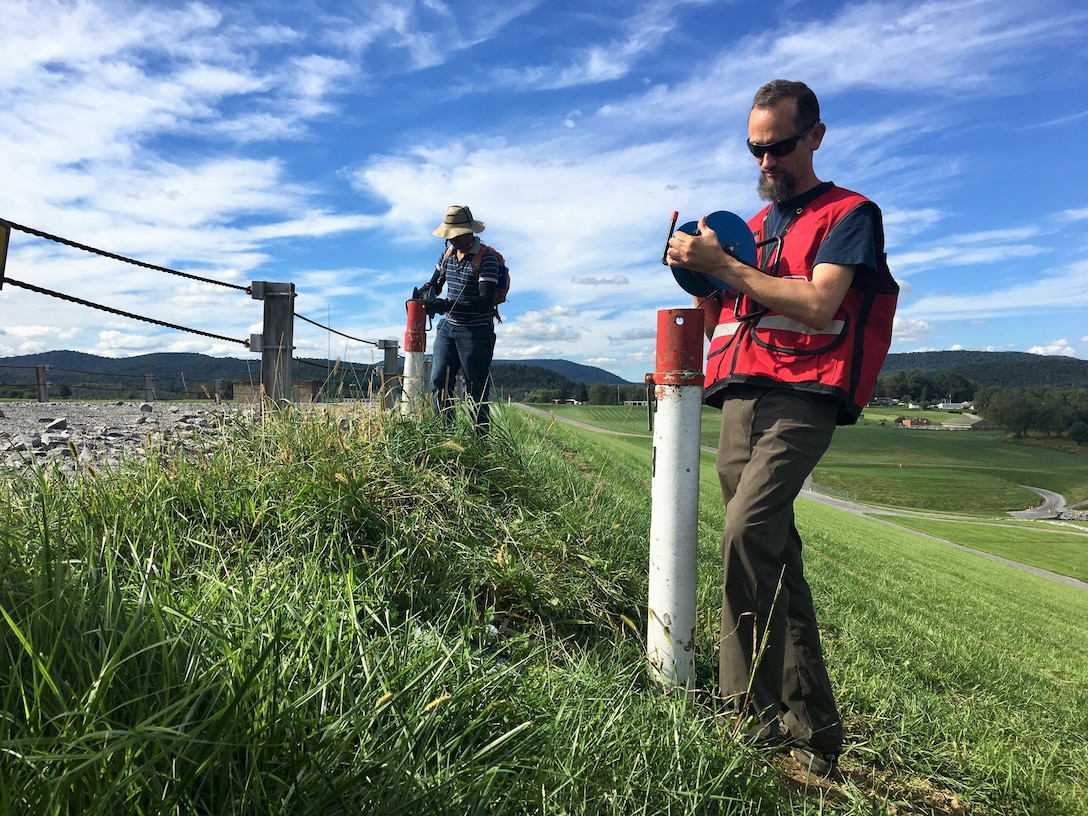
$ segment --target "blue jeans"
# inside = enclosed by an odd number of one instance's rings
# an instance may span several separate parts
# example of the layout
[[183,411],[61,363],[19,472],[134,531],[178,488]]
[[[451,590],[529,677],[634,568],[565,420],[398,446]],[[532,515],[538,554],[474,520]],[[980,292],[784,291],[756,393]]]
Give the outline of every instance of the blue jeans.
[[490,419],[488,401],[490,385],[490,370],[496,339],[493,325],[469,327],[455,325],[447,318],[438,323],[432,356],[431,385],[435,410],[448,422],[452,423],[454,412],[453,393],[458,373],[462,374],[477,428],[485,434],[489,429]]

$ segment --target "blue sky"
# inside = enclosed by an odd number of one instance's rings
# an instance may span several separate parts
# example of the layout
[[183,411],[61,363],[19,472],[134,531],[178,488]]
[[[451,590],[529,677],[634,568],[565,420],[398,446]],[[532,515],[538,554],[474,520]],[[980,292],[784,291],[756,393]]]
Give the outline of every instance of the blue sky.
[[[231,283],[295,282],[297,312],[359,340],[404,339],[406,297],[429,276],[443,243],[431,235],[449,204],[469,204],[512,269],[513,287],[498,333],[498,359],[562,358],[601,367],[636,382],[653,369],[656,311],[691,304],[659,259],[672,210],[684,221],[724,208],[747,217],[758,208],[755,161],[745,152],[746,117],[754,90],[775,76],[805,81],[818,93],[828,131],[815,162],[818,176],[872,197],[884,210],[891,268],[903,287],[892,352],[943,349],[1014,350],[1088,358],[1088,9],[1075,0],[935,0],[929,3],[616,1],[612,2],[310,0],[195,3],[115,0],[3,0],[0,27],[0,218],[140,260]],[[259,330],[263,305],[243,293],[126,265],[13,232],[7,270],[11,278],[134,313],[240,340]],[[246,358],[244,346],[122,318],[9,285],[0,290],[0,357],[66,348],[110,356],[184,350]],[[381,360],[375,347],[297,322],[296,356]]]

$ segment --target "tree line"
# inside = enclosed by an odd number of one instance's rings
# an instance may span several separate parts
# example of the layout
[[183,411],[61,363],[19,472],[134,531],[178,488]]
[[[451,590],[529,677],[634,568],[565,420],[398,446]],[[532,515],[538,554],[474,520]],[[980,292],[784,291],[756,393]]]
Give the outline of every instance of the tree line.
[[1064,435],[1081,445],[1088,445],[1088,389],[1065,387],[1025,387],[1009,389],[986,385],[975,392],[974,403],[976,411],[1022,439],[1030,430],[1047,436]]
[[878,380],[876,395],[897,399],[904,404],[930,405],[941,402],[968,402],[973,404],[975,412],[1019,437],[1033,431],[1048,436],[1064,434],[1080,444],[1088,444],[1088,387],[1032,385],[1009,388],[999,385],[982,385],[958,372],[949,370],[930,372],[914,369],[883,375]]

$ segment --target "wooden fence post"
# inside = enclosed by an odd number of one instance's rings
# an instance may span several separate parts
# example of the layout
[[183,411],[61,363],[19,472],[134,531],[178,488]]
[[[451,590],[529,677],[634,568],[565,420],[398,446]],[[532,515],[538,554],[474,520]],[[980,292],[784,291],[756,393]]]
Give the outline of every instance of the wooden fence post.
[[10,228],[7,223],[0,220],[0,290],[2,290],[6,265],[10,235]]
[[383,367],[381,391],[384,408],[391,410],[395,406],[400,394],[399,345],[396,339],[377,340],[377,347],[385,351]]

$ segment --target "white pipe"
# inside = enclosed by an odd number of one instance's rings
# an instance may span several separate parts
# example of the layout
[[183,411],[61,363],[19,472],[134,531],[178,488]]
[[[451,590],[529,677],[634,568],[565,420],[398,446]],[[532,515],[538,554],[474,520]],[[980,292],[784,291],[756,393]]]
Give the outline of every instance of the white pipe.
[[691,688],[694,678],[700,437],[703,378],[702,372],[703,318],[701,309],[659,311],[657,369],[654,377],[656,401],[654,432],[648,599],[647,654],[652,673],[661,684]]
[[402,414],[409,414],[421,411],[425,401],[425,385],[422,381],[424,351],[405,351],[402,399]]

